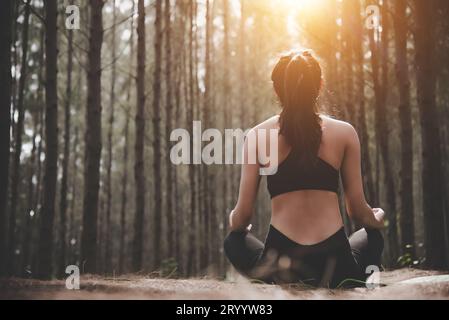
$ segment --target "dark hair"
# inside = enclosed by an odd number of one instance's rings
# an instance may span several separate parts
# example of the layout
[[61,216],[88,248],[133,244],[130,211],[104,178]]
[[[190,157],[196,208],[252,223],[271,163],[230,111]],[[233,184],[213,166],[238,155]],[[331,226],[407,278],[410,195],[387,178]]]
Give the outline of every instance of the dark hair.
[[313,164],[317,158],[322,136],[321,120],[319,113],[317,102],[320,92],[322,81],[322,71],[319,63],[310,51],[306,50],[305,51],[295,52],[282,56],[272,72],[272,79],[275,90],[280,100],[282,107],[282,111],[280,115],[280,132],[291,146],[294,151],[298,151],[301,161],[304,166],[308,166]]

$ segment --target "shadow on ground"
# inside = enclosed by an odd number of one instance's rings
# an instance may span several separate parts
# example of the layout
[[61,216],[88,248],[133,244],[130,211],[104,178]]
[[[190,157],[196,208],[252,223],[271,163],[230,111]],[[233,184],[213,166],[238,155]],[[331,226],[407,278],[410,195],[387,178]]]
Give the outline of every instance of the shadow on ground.
[[361,299],[449,299],[449,280],[439,280],[405,284],[401,281],[422,277],[441,275],[440,272],[411,269],[402,269],[381,273],[381,280],[386,286],[373,289],[360,288],[347,290],[312,289],[299,286],[276,286],[250,283],[244,279],[238,278],[234,281],[220,281],[209,279],[194,279],[182,280],[149,278],[140,276],[124,276],[112,279],[107,279],[84,275],[81,279],[81,291],[70,291],[65,288],[65,281],[46,281],[15,279],[0,280],[0,299],[80,299],[84,300],[95,299],[222,299],[260,300],[265,299]]

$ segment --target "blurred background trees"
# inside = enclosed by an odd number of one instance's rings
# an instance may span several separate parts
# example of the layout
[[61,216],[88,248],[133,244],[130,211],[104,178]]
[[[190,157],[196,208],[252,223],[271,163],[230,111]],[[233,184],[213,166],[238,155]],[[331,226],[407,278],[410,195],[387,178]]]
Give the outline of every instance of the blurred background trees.
[[[449,269],[449,207],[447,199],[449,175],[449,2],[444,0],[122,0],[29,0],[19,1],[5,0],[1,2],[0,99],[0,233],[0,270],[2,275],[46,278],[63,274],[66,264],[78,264],[84,272],[112,275],[140,271],[167,276],[224,276],[228,267],[221,244],[227,229],[227,215],[236,202],[240,167],[233,165],[174,166],[170,161],[170,133],[177,128],[193,129],[193,120],[201,120],[204,128],[249,128],[279,111],[270,81],[270,73],[280,54],[293,48],[312,48],[321,59],[325,74],[324,90],[320,103],[326,113],[350,122],[356,127],[362,142],[363,171],[367,196],[371,205],[384,207],[388,214],[384,262],[387,267],[413,266]],[[263,181],[258,198],[253,231],[262,239],[270,220],[270,203]],[[79,30],[66,29],[67,5],[78,5],[81,21]],[[348,234],[357,227],[348,222],[346,227]]]

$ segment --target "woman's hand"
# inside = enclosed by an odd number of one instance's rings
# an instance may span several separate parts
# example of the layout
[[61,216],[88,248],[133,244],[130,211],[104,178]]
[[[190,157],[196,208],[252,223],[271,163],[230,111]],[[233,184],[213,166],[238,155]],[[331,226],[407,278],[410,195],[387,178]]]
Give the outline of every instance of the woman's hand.
[[379,208],[373,208],[372,210],[376,219],[379,223],[379,224],[382,228],[385,227],[385,215],[386,215],[383,209]]

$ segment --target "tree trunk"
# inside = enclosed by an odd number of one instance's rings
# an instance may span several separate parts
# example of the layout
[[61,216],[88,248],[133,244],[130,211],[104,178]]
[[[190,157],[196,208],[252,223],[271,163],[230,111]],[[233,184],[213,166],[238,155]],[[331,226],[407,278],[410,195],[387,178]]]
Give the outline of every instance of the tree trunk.
[[[126,225],[126,215],[128,199],[128,184],[129,142],[129,135],[130,113],[131,107],[126,112],[125,128],[124,131],[125,138],[123,154],[123,164],[122,187],[121,200],[120,223],[121,230],[119,248],[119,274],[123,273],[125,269],[125,258],[126,232],[127,230]],[[131,30],[130,43],[130,71],[132,68],[132,60],[134,57],[134,20],[132,17],[130,29]],[[128,80],[127,97],[127,101],[130,102],[131,98],[131,88],[133,79],[131,74]],[[131,13],[134,14],[135,6],[135,1],[131,0]]]
[[25,110],[24,105],[25,88],[28,69],[28,48],[29,26],[31,9],[30,2],[32,1],[28,0],[25,5],[24,20],[22,31],[22,51],[20,77],[18,91],[18,95],[17,108],[18,116],[15,133],[15,149],[13,158],[11,178],[11,204],[9,212],[9,231],[8,248],[7,270],[10,275],[14,275],[16,242],[16,225],[18,201],[19,183],[21,179],[20,174],[20,160],[22,152]]
[[360,132],[362,157],[363,157],[362,166],[367,194],[368,202],[372,204],[375,200],[375,191],[372,170],[372,166],[369,145],[369,139],[366,118],[365,87],[364,56],[363,45],[364,39],[363,28],[363,22],[361,18],[361,10],[359,2],[354,2],[355,28],[355,40],[353,44],[355,64],[356,66],[356,103],[359,108],[359,112],[357,120],[358,130]]
[[57,58],[58,54],[57,41],[57,19],[58,9],[56,0],[45,0],[46,20],[46,80],[45,87],[46,105],[45,128],[46,155],[45,159],[44,190],[41,218],[39,247],[38,248],[39,255],[38,264],[38,278],[49,279],[52,275],[53,234],[53,229],[55,210],[55,206],[57,175],[58,145],[58,113],[57,104],[58,100],[57,95]]
[[[189,233],[188,243],[189,247],[188,254],[188,266],[187,272],[189,276],[193,275],[196,271],[195,269],[196,263],[196,241],[197,237],[196,230],[196,216],[197,212],[196,193],[197,188],[196,179],[196,170],[195,166],[191,164],[189,167],[190,193],[190,210]],[[189,45],[188,52],[189,61],[188,72],[189,76],[188,85],[189,90],[188,94],[189,98],[188,97],[187,124],[190,128],[191,135],[193,135],[194,107],[194,55],[193,46],[194,38],[193,34],[194,30],[194,22],[195,18],[194,13],[194,4],[193,0],[189,0]],[[193,144],[191,141],[190,146],[192,157],[193,151]]]
[[[173,102],[172,98],[173,92],[172,88],[173,84],[172,73],[172,46],[171,42],[172,40],[171,36],[172,32],[171,19],[171,7],[170,0],[165,0],[165,44],[166,66],[165,64],[166,96],[166,140],[168,144],[167,151],[170,148],[169,139],[172,128],[173,120]],[[174,251],[174,240],[173,214],[174,216],[173,207],[173,201],[177,201],[179,199],[173,199],[173,186],[172,182],[173,176],[173,167],[168,156],[166,167],[166,176],[167,220],[167,229],[168,257],[173,257]]]
[[[173,171],[173,190],[175,202],[175,210],[176,214],[175,218],[174,251],[179,271],[182,273],[184,271],[183,266],[183,256],[181,253],[181,236],[180,234],[183,229],[181,224],[182,224],[181,206],[180,202],[181,202],[179,191],[178,168]],[[175,98],[175,122],[177,125],[181,115],[181,74],[183,73],[180,66],[178,66],[176,75]]]
[[342,21],[342,58],[344,65],[344,71],[343,76],[344,86],[343,86],[345,101],[344,100],[345,110],[345,118],[356,127],[358,126],[355,120],[357,119],[354,106],[354,72],[353,65],[354,67],[353,56],[353,37],[354,23],[352,6],[355,4],[350,0],[343,0]]
[[[222,236],[221,240],[223,240],[226,235],[228,224],[228,214],[230,209],[229,205],[229,171],[229,165],[225,164],[223,167],[223,205],[222,212],[220,212],[222,219]],[[223,1],[223,29],[224,27],[223,36],[223,70],[229,70],[229,58],[230,54],[229,43],[229,5],[228,1]],[[228,72],[224,72],[223,77],[223,106],[224,128],[225,130],[230,124],[229,104],[230,94],[230,81]],[[222,256],[222,271],[225,271],[226,260]],[[225,153],[229,150],[224,149]]]
[[128,196],[127,192],[128,186],[128,163],[129,155],[128,157],[129,149],[129,128],[130,116],[128,113],[126,116],[124,133],[125,139],[124,146],[123,165],[122,188],[121,201],[120,224],[121,230],[119,248],[119,274],[123,274],[125,267],[125,256],[126,234],[126,221],[126,212],[128,200]]
[[[180,171],[178,165],[173,171],[173,190],[175,202],[174,205],[174,209],[176,213],[175,218],[174,252],[180,274],[184,274],[185,270],[184,261],[185,261],[182,248],[182,244],[183,240],[182,237],[184,229],[183,226],[184,219],[183,218],[183,212],[181,208],[183,208],[180,190],[180,184],[181,180],[178,175],[179,171]],[[176,44],[176,52],[180,52],[181,58],[177,60],[175,72],[174,103],[175,103],[174,118],[174,124],[177,128],[181,125],[182,119],[181,103],[182,99],[183,80],[185,76],[185,41],[178,41]],[[179,11],[179,15],[176,16],[177,24],[176,22],[177,30],[184,35],[186,27],[184,15],[183,15],[185,3],[183,2],[176,2],[176,6],[177,10],[175,12]]]
[[[14,68],[13,78],[12,85],[12,95],[11,99],[12,104],[11,109],[11,138],[10,145],[11,149],[15,149],[16,125],[14,116],[17,110],[17,106],[18,74],[18,42],[18,18],[20,14],[20,8],[21,2],[16,1],[13,10],[13,15],[12,38],[12,46],[11,50],[13,50],[12,55],[12,68]],[[10,165],[12,159],[10,159]]]
[[[378,149],[378,155],[382,161],[384,182],[386,187],[387,203],[386,209],[389,214],[388,218],[387,241],[388,241],[387,250],[388,263],[393,264],[397,257],[397,237],[396,214],[396,203],[393,172],[391,165],[388,143],[388,135],[387,108],[388,70],[388,48],[389,20],[387,15],[388,9],[385,2],[382,8],[382,49],[381,55],[379,58],[379,46],[374,37],[374,31],[370,30],[369,36],[370,40],[371,57],[372,73],[375,96],[375,119],[376,137]],[[379,184],[380,174],[376,182]]]
[[155,36],[154,41],[154,48],[155,56],[153,80],[153,151],[154,157],[153,162],[154,188],[153,192],[154,196],[154,239],[153,239],[155,247],[160,249],[154,251],[154,267],[160,267],[161,259],[160,250],[161,252],[161,233],[162,223],[161,219],[162,211],[161,168],[161,123],[160,109],[161,87],[161,73],[162,51],[162,40],[163,36],[162,23],[162,0],[156,0]]
[[145,89],[145,73],[146,61],[145,56],[146,52],[145,25],[145,5],[144,0],[138,0],[138,22],[137,31],[138,37],[137,60],[137,109],[135,123],[136,130],[135,143],[135,163],[134,172],[136,187],[136,197],[134,229],[133,258],[133,271],[140,271],[142,267],[143,245],[143,227],[145,208],[145,187],[144,154],[145,120],[145,102],[146,98]]
[[449,249],[445,245],[445,220],[443,206],[444,197],[442,175],[443,177],[441,150],[441,141],[439,129],[439,120],[436,102],[436,85],[435,50],[436,41],[434,31],[436,12],[436,0],[425,1],[414,0],[416,25],[415,30],[415,58],[416,66],[418,107],[420,113],[422,148],[422,178],[426,260],[426,265],[430,268],[444,268],[448,266],[448,256]]
[[72,97],[72,83],[73,61],[73,31],[71,28],[68,32],[68,46],[66,90],[64,117],[64,145],[62,165],[62,173],[60,197],[60,228],[59,240],[60,242],[59,262],[58,276],[65,276],[66,260],[67,234],[67,202],[68,180],[68,168],[70,160],[71,113]]
[[[216,212],[212,210],[211,193],[213,193],[210,186],[214,185],[213,181],[214,177],[213,171],[209,169],[206,164],[203,168],[203,186],[204,194],[202,200],[204,204],[203,206],[205,209],[203,213],[204,217],[204,228],[205,226],[204,240],[206,243],[205,251],[202,258],[205,265],[209,265],[210,263],[215,242],[212,236],[213,232],[211,228],[211,222]],[[206,22],[205,51],[205,69],[204,90],[203,121],[205,127],[209,128],[211,125],[210,117],[211,109],[211,33],[211,24],[212,18],[210,0],[206,0],[206,14],[205,18]]]
[[399,112],[401,128],[401,196],[400,224],[401,244],[401,254],[409,253],[413,256],[415,251],[414,246],[414,227],[413,170],[413,145],[412,114],[410,100],[410,84],[408,67],[407,48],[407,38],[408,24],[406,12],[407,6],[407,1],[403,0],[395,0],[395,17],[394,21],[396,58],[396,76],[398,81],[399,91]]
[[391,263],[395,263],[398,257],[398,245],[397,222],[396,199],[393,164],[390,159],[389,144],[389,139],[388,110],[387,105],[389,101],[389,62],[389,56],[390,18],[391,0],[383,0],[382,7],[382,58],[382,69],[381,98],[376,109],[376,116],[378,116],[378,124],[379,142],[382,159],[386,189],[386,199],[389,207],[389,211],[387,233],[389,244],[389,259],[391,259]]
[[[30,158],[30,163],[27,175],[28,186],[27,195],[27,208],[24,212],[25,225],[23,229],[24,236],[22,242],[22,253],[21,274],[26,277],[30,271],[30,251],[32,235],[33,227],[32,229],[32,224],[35,213],[36,208],[34,207],[35,199],[35,189],[33,180],[35,176],[36,168],[37,138],[38,132],[39,123],[41,110],[34,110],[32,117],[34,122],[33,127],[32,148]],[[40,67],[44,67],[41,64]]]
[[[39,204],[42,203],[43,186],[42,171],[42,162],[41,160],[44,147],[44,143],[42,138],[44,135],[44,124],[45,110],[41,110],[39,116],[39,120],[40,125],[39,130],[39,135],[41,138],[38,143],[37,148],[37,155],[36,184],[34,194],[35,192],[33,207],[36,209],[35,213],[38,217],[42,211]],[[39,74],[39,81],[41,84],[39,89],[38,87],[39,95],[38,101],[44,106],[44,78],[42,68]],[[34,244],[30,244],[30,256],[32,271],[37,271],[37,253],[35,249],[33,253]],[[41,50],[44,50],[45,34],[43,29],[41,37]],[[40,65],[44,66],[43,58],[44,54],[42,54],[41,63]],[[36,223],[40,220],[36,219]],[[35,230],[33,230],[34,235]]]
[[0,163],[3,163],[0,167],[0,181],[5,182],[0,184],[0,277],[4,275],[6,270],[6,236],[7,232],[6,223],[6,213],[8,189],[8,183],[9,169],[10,146],[11,104],[12,85],[11,68],[11,47],[12,35],[13,13],[13,0],[5,0],[0,2],[0,43],[2,43],[2,47],[0,51]]
[[[45,121],[45,110],[41,110],[39,117],[39,121],[40,125],[39,130],[39,135],[41,138],[38,143],[37,150],[37,161],[35,194],[33,206],[36,210],[35,214],[39,216],[42,211],[39,204],[42,203],[43,187],[42,171],[42,167],[43,162],[41,160],[44,149],[44,142],[42,137],[44,137]],[[38,78],[40,84],[38,90],[39,93],[38,100],[43,107],[44,105],[44,94],[45,90],[44,83],[44,75],[43,68],[41,68]],[[33,253],[33,247],[36,247],[32,243],[30,249],[32,272],[37,271],[37,258],[38,254],[35,249]],[[45,36],[45,30],[43,29],[41,33],[41,42],[40,46],[41,50],[44,50]],[[40,65],[44,66],[44,55],[42,52],[41,57]],[[40,220],[36,219],[36,223]]]
[[113,130],[115,114],[114,111],[115,106],[116,74],[116,26],[117,22],[116,5],[116,1],[112,0],[113,12],[113,19],[111,33],[112,33],[111,46],[112,50],[111,57],[112,64],[111,73],[111,83],[109,111],[109,120],[108,139],[107,143],[108,153],[106,173],[107,177],[106,178],[106,204],[105,249],[105,271],[107,274],[111,274],[113,269],[112,266],[111,220],[112,192],[112,164],[113,152],[112,148],[113,144]]
[[103,40],[103,14],[102,12],[104,4],[103,0],[91,0],[89,3],[90,15],[90,30],[88,58],[87,87],[87,99],[86,122],[85,145],[84,194],[83,201],[83,229],[81,243],[81,262],[84,267],[82,272],[89,273],[97,273],[97,223],[99,199],[100,163],[102,144],[102,125],[101,121],[102,111],[101,91],[102,93],[101,80],[102,69],[101,64],[101,55]]
[[79,131],[78,127],[75,127],[74,130],[73,149],[72,150],[73,154],[72,167],[71,197],[70,212],[69,226],[70,242],[70,264],[74,264],[78,262],[79,254],[79,238],[80,238],[78,230],[79,230],[79,225],[77,220],[75,217],[76,212],[77,196],[78,192],[77,185],[78,181],[77,177],[78,167],[78,160],[80,159],[79,152]]

